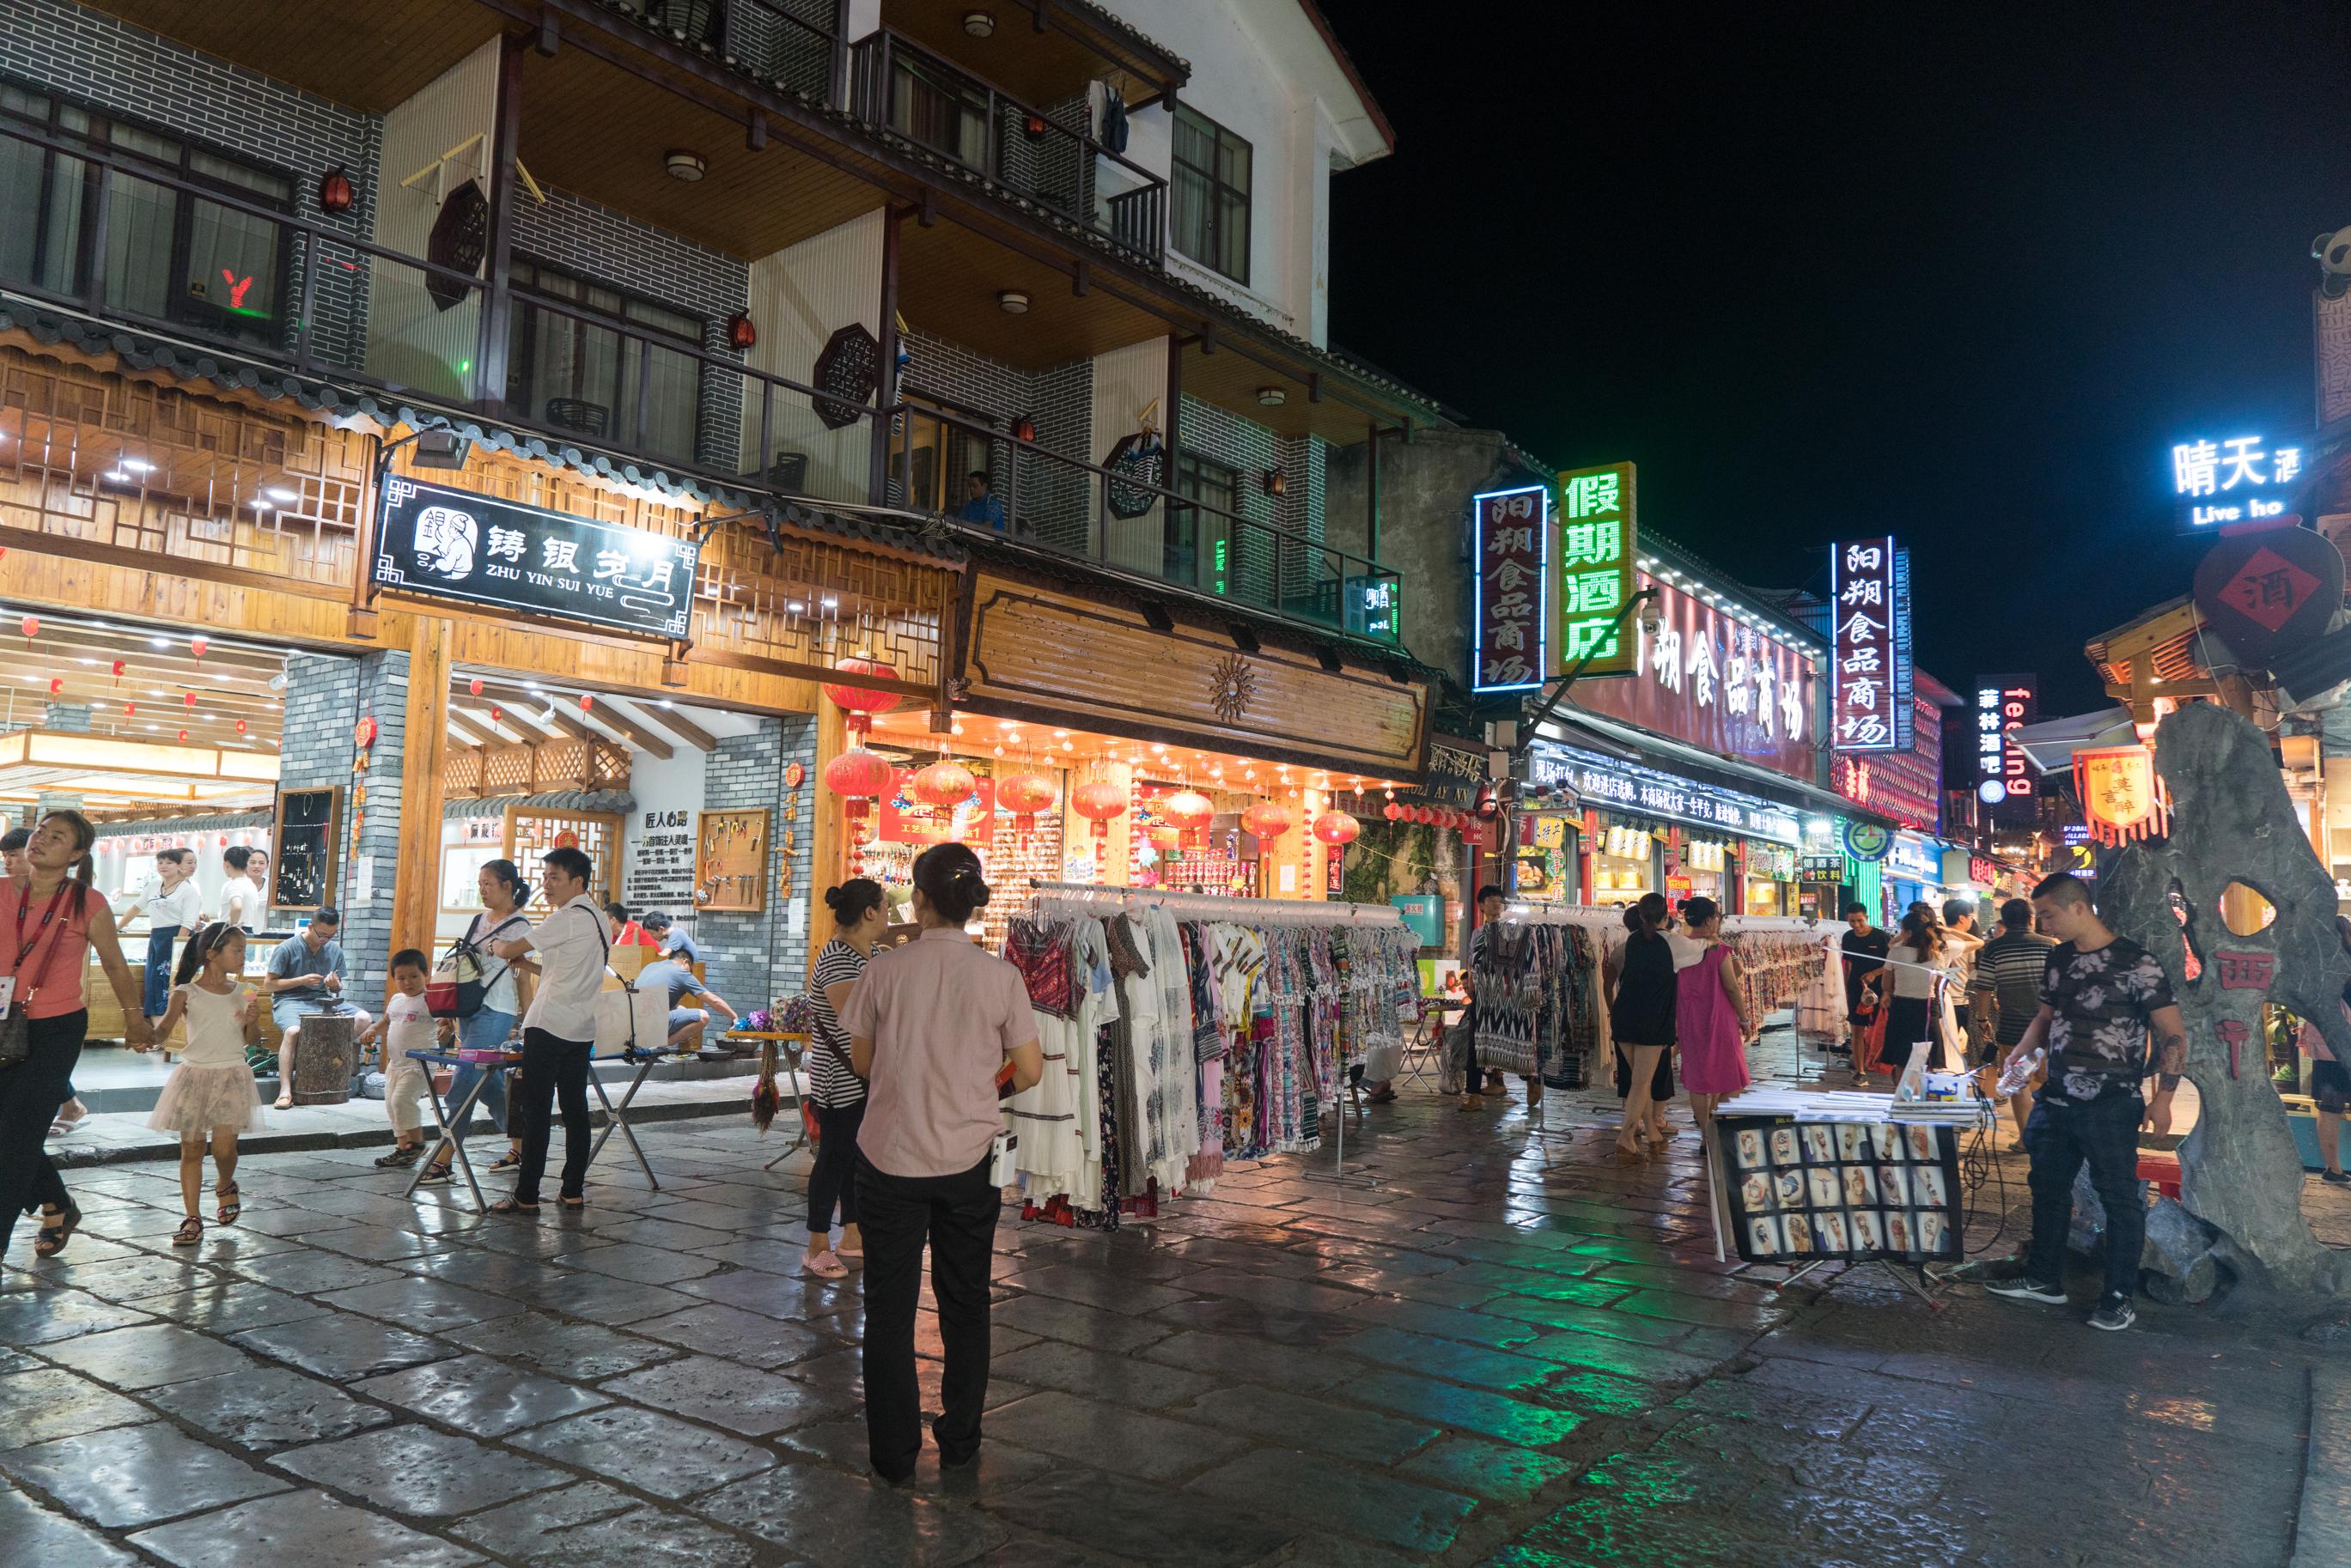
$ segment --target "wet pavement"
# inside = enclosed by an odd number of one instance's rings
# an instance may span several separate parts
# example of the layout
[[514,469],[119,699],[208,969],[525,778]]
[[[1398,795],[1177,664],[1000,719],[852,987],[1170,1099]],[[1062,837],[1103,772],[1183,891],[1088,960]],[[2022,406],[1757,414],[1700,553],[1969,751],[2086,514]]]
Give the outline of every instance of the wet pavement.
[[[1933,1311],[1875,1269],[1782,1293],[1777,1271],[1716,1262],[1687,1122],[1665,1158],[1614,1165],[1596,1096],[1553,1095],[1550,1135],[1533,1138],[1514,1084],[1511,1100],[1468,1112],[1419,1093],[1350,1119],[1343,1185],[1330,1150],[1232,1169],[1212,1197],[1109,1235],[1006,1221],[998,1232],[994,1378],[980,1461],[892,1490],[864,1474],[857,1283],[799,1278],[805,1158],[761,1172],[778,1147],[736,1116],[644,1127],[662,1191],[609,1150],[582,1214],[480,1220],[444,1189],[407,1202],[366,1147],[256,1155],[244,1162],[245,1217],[180,1251],[174,1168],[141,1162],[73,1172],[86,1223],[62,1260],[35,1264],[22,1223],[0,1289],[0,1565],[630,1564],[1215,1565],[1886,1564],[2096,1565],[2161,1560],[2273,1568],[2320,1544],[2351,1469],[2351,1394],[2335,1368],[2346,1341],[2300,1337],[2315,1307],[2142,1308],[2131,1334],[2087,1331],[2088,1278],[2069,1310],[2008,1304],[1960,1284]],[[2000,1255],[2016,1238],[1997,1184],[1983,1191],[1974,1241]],[[2021,1202],[2022,1166],[1994,1162]]]

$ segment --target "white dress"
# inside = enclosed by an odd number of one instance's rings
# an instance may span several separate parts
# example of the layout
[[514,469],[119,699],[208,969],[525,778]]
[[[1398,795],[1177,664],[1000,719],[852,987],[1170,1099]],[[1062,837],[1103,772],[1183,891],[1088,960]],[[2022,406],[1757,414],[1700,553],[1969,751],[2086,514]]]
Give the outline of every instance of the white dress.
[[223,1127],[239,1132],[262,1131],[267,1125],[260,1106],[255,1073],[246,1060],[244,1034],[237,1016],[248,994],[242,985],[224,995],[193,983],[176,988],[185,1002],[188,1044],[178,1065],[172,1069],[147,1126],[155,1130],[205,1137]]

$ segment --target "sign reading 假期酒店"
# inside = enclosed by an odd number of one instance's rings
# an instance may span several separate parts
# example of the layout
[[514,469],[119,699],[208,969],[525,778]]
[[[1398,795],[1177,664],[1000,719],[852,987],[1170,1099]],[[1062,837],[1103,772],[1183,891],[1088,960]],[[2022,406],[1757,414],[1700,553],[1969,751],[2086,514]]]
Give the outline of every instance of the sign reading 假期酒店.
[[586,519],[394,475],[383,483],[372,578],[381,588],[458,599],[526,613],[575,619],[653,637],[681,638],[687,636],[699,547],[695,541]]
[[1535,690],[1552,672],[1548,654],[1552,619],[1548,594],[1550,525],[1548,493],[1541,486],[1529,486],[1475,496],[1476,600],[1474,611],[1472,690],[1481,691]]
[[1831,602],[1834,657],[1831,744],[1839,753],[1907,752],[1913,742],[1908,558],[1891,535],[1841,542],[1834,546]]
[[1592,660],[1582,669],[1585,677],[1634,673],[1639,659],[1638,642],[1624,607],[1633,593],[1637,539],[1635,464],[1621,462],[1560,473],[1558,480],[1556,587],[1553,591],[1554,675],[1573,669],[1589,654]]

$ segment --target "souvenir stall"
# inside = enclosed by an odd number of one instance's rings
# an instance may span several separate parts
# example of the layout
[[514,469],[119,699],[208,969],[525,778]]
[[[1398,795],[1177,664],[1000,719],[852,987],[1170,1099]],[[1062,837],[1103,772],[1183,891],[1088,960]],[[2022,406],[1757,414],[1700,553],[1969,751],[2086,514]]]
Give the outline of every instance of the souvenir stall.
[[1737,912],[1750,916],[1793,916],[1801,914],[1797,888],[1799,856],[1793,847],[1749,839],[1740,846],[1740,898],[1735,901]]
[[1045,1055],[1045,1078],[1010,1100],[1011,1164],[1025,1190],[1023,1218],[1092,1229],[1117,1229],[1123,1218],[1155,1219],[1163,1200],[1210,1193],[1227,1161],[1319,1149],[1323,1110],[1335,1104],[1354,1070],[1401,1049],[1403,1019],[1417,1006],[1416,939],[1393,907],[1270,900],[1046,882],[1009,924],[1004,952],[1025,977]]

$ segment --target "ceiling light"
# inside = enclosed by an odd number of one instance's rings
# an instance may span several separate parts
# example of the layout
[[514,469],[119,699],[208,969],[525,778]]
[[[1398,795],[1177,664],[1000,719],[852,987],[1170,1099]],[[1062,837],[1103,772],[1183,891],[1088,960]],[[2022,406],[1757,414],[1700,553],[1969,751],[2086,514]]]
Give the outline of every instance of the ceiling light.
[[299,499],[298,493],[285,487],[273,486],[266,489],[265,493],[271,500],[282,504],[292,504]]
[[137,473],[142,473],[152,472],[154,465],[147,461],[132,458],[126,455],[120,459],[118,466],[121,469]]
[[962,19],[963,28],[968,36],[977,38],[987,38],[992,36],[995,26],[995,20],[992,15],[987,12],[975,10],[965,14]]
[[803,613],[806,608],[805,601],[794,600],[788,602],[787,607],[788,613],[796,614]]
[[822,607],[830,609],[838,607],[839,602],[838,597],[827,596],[820,600]]
[[1263,386],[1256,389],[1256,400],[1261,407],[1280,407],[1286,403],[1287,395],[1285,389],[1273,386]]
[[127,484],[131,483],[131,475],[119,469],[108,471],[102,477],[105,482],[117,484]]
[[1007,313],[1017,315],[1028,313],[1030,304],[1030,297],[1027,293],[1017,290],[1006,290],[998,293],[997,298],[1000,308]]
[[664,169],[673,179],[688,183],[699,182],[707,171],[707,161],[702,155],[687,150],[672,150],[664,154]]
[[674,710],[674,704],[671,700],[659,700],[656,704],[660,708],[665,711]]

